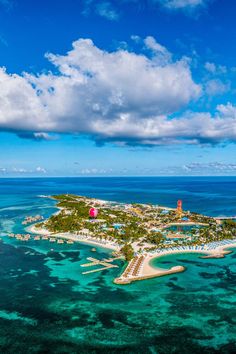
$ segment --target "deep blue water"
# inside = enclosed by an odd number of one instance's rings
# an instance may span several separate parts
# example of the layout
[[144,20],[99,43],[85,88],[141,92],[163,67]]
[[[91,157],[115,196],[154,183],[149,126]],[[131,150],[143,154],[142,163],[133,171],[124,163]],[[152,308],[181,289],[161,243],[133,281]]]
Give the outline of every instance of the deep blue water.
[[135,202],[154,203],[169,206],[175,206],[178,199],[182,199],[184,209],[215,215],[232,215],[236,214],[236,177],[133,177],[123,178],[113,177],[107,178],[42,178],[26,179],[0,179],[0,194],[1,196],[0,205],[7,206],[11,206],[17,204],[27,203],[30,199],[34,199],[36,195],[43,194],[73,193],[111,200],[126,202]]
[[[127,202],[145,202],[171,206],[175,206],[177,199],[182,199],[184,208],[214,216],[223,215],[229,216],[236,215],[236,177],[181,177],[139,178],[60,178],[30,179],[0,179],[0,232],[3,241],[0,246],[0,353],[168,353],[236,353],[236,273],[235,252],[222,259],[202,259],[197,255],[190,254],[166,256],[154,261],[157,266],[168,267],[178,264],[183,265],[187,268],[184,273],[135,283],[127,286],[120,286],[113,284],[112,280],[120,273],[124,264],[118,260],[119,269],[113,269],[84,276],[80,266],[88,256],[94,256],[89,246],[79,244],[69,245],[53,245],[45,241],[31,241],[24,244],[5,235],[9,232],[15,232],[23,230],[21,222],[26,215],[41,214],[46,217],[56,210],[53,200],[37,197],[41,194],[75,193],[103,199]],[[97,257],[107,256],[107,250],[97,249]]]

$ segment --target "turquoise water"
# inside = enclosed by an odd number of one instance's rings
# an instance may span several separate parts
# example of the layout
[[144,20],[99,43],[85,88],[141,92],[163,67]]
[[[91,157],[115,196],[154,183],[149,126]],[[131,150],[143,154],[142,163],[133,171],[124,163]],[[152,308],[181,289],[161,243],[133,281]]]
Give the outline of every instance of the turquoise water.
[[48,194],[70,192],[98,197],[109,200],[152,202],[173,206],[180,196],[188,208],[214,215],[235,215],[236,197],[235,183],[236,178],[206,178],[167,178],[81,179],[56,179],[0,180],[0,221],[2,242],[0,248],[0,353],[7,353],[202,353],[236,353],[236,308],[236,251],[222,259],[202,259],[196,254],[187,254],[167,256],[154,260],[154,266],[168,268],[177,264],[186,267],[185,272],[122,286],[113,284],[112,280],[121,272],[125,264],[121,261],[116,261],[120,267],[84,276],[80,265],[86,261],[86,257],[107,257],[109,252],[101,248],[95,253],[91,251],[91,246],[79,244],[67,245],[52,244],[46,241],[31,241],[24,244],[17,240],[6,237],[6,232],[17,232],[22,230],[21,221],[27,215],[43,214],[45,217],[55,210],[54,202],[48,199],[38,198],[38,194]]
[[171,231],[191,233],[191,230],[194,229],[200,229],[206,227],[202,225],[173,225],[171,226],[164,229],[164,230],[168,232],[169,231]]

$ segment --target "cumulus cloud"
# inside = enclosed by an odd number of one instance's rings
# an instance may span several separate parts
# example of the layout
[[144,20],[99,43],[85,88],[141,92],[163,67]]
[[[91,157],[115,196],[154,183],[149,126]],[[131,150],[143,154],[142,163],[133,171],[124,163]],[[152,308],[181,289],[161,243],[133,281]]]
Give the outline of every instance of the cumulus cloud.
[[[120,139],[125,142],[130,139],[141,141],[151,138],[155,140],[164,139],[163,134],[170,130],[171,123],[168,118],[169,115],[185,107],[190,101],[198,98],[201,93],[201,87],[193,81],[188,61],[184,58],[177,61],[173,61],[167,49],[158,43],[151,37],[147,37],[143,44],[153,53],[149,56],[120,49],[113,52],[109,52],[99,49],[90,39],[81,39],[73,43],[73,49],[65,55],[55,55],[50,53],[46,56],[60,73],[55,74],[51,72],[35,75],[28,73],[22,75],[8,74],[5,68],[0,68],[0,129],[24,134],[34,132],[34,138],[49,138],[47,134],[51,132],[66,133],[79,133],[91,135],[98,141],[109,139],[113,140]],[[174,121],[174,125],[180,125]]]
[[[150,36],[149,36],[144,39],[144,43],[147,49],[151,50],[151,51],[155,57],[159,64],[166,64],[171,62],[172,56],[170,52],[162,45],[155,40],[154,37]],[[137,41],[138,36],[133,36],[133,40]]]
[[16,132],[21,137],[39,140],[49,140],[56,137],[50,133],[72,133],[88,135],[99,144],[110,141],[123,145],[131,145],[188,144],[213,144],[230,141],[236,141],[236,107],[229,103],[225,105],[219,105],[214,113],[202,112],[187,112],[177,115],[180,110],[184,111],[190,102],[200,97],[202,90],[201,86],[195,83],[191,75],[190,62],[185,58],[175,61],[169,51],[152,37],[147,37],[143,42],[146,54],[140,54],[121,49],[111,52],[98,49],[90,39],[81,39],[73,43],[73,49],[64,55],[47,54],[47,58],[56,67],[56,73],[49,72],[38,75],[27,73],[22,75],[8,74],[5,68],[0,68],[0,130]]
[[219,105],[215,114],[213,115],[207,112],[198,113],[194,112],[186,112],[183,116],[176,118],[169,118],[165,116],[161,116],[147,119],[148,120],[130,120],[129,117],[125,117],[120,123],[113,122],[109,126],[101,125],[98,127],[104,134],[112,140],[124,141],[130,145],[142,144],[147,145],[174,144],[215,144],[232,141],[236,142],[236,107],[230,104],[226,105]]

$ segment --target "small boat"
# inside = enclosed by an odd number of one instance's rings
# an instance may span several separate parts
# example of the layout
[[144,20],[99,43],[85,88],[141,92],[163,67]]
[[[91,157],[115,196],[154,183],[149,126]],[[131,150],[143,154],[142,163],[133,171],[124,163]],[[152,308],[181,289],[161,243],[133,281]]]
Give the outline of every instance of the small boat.
[[49,242],[56,242],[56,239],[55,238],[51,238],[50,237]]
[[96,248],[92,248],[91,250],[92,252],[96,252],[97,251]]
[[73,244],[75,242],[73,240],[69,240],[68,239],[67,244]]
[[34,240],[40,240],[40,236],[36,236],[35,235]]
[[65,242],[61,239],[60,239],[58,240],[57,241],[58,244],[63,244]]

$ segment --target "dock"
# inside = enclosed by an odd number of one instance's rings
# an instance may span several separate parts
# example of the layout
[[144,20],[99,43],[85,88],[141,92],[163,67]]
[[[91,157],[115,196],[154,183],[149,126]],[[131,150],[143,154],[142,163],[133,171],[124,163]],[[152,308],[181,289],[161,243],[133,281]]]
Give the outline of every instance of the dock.
[[91,267],[100,265],[103,267],[99,268],[90,270],[82,272],[83,275],[87,274],[101,271],[112,268],[118,268],[118,265],[112,264],[111,263],[115,260],[119,258],[116,258],[104,259],[100,260],[92,257],[88,257],[87,259],[89,262],[90,263],[81,264],[81,267]]

